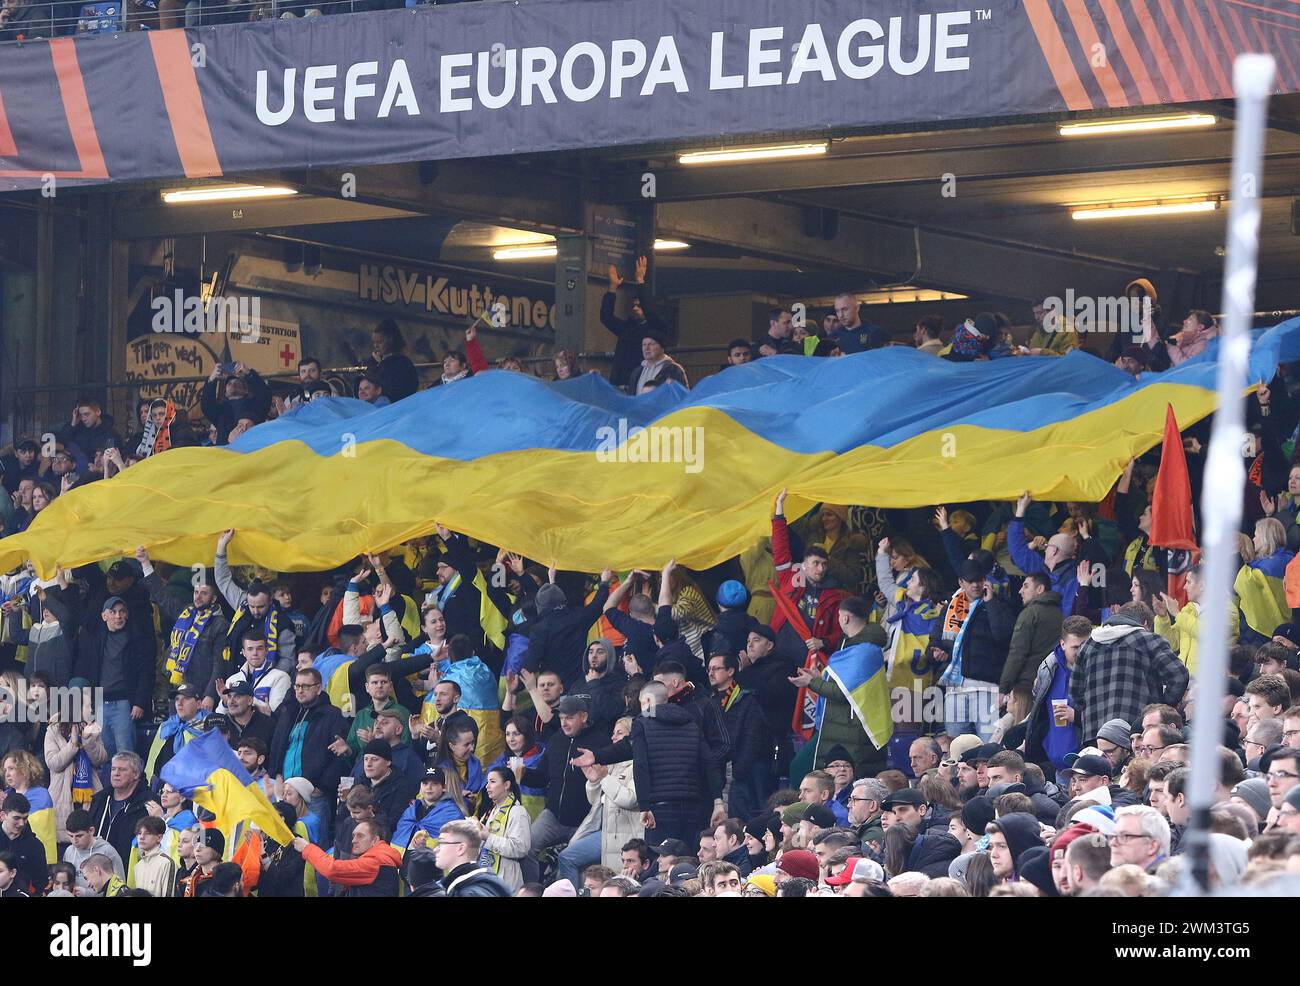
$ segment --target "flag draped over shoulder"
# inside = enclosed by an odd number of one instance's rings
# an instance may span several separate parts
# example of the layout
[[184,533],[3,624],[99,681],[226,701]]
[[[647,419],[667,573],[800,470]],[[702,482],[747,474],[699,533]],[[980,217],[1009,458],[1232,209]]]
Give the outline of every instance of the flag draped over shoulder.
[[30,805],[28,820],[28,826],[41,842],[44,847],[47,864],[53,864],[59,861],[55,811],[52,799],[47,788],[41,787],[28,788],[25,793]]
[[1234,583],[1242,614],[1249,628],[1265,638],[1271,639],[1274,628],[1292,621],[1284,584],[1287,567],[1296,555],[1287,549],[1282,549],[1267,558],[1257,559],[1241,567]]
[[187,744],[161,770],[161,778],[188,799],[211,812],[226,838],[228,851],[234,848],[236,830],[244,823],[251,823],[282,846],[288,844],[294,837],[261,788],[242,766],[233,751],[219,732],[212,731]]
[[[1100,501],[1128,461],[1159,443],[1167,405],[1188,425],[1216,407],[1217,339],[1204,353],[1170,370],[1134,377],[1086,353],[955,364],[900,346],[829,359],[778,356],[728,368],[688,391],[673,383],[636,398],[621,393],[593,374],[555,383],[494,370],[381,407],[345,398],[323,398],[250,430],[226,447],[173,449],[59,497],[24,531],[0,542],[0,572],[30,558],[42,576],[146,546],[154,557],[176,564],[208,563],[220,531],[237,524],[231,564],[258,563],[279,571],[329,570],[366,551],[379,551],[432,532],[437,524],[574,571],[658,567],[674,556],[681,565],[702,570],[736,556],[768,533],[770,499],[784,485],[791,517],[819,502],[898,508],[985,499],[1013,500],[1027,490],[1038,500]],[[1248,370],[1249,386],[1271,380],[1279,362],[1300,359],[1300,318],[1254,335]],[[952,449],[952,458],[936,457],[935,448]]]
[[[836,684],[844,695],[876,749],[885,749],[893,733],[893,725],[884,656],[880,646],[864,642],[849,646],[832,655],[824,673],[826,678]],[[820,730],[825,707],[825,698],[818,699],[816,717],[816,729]]]

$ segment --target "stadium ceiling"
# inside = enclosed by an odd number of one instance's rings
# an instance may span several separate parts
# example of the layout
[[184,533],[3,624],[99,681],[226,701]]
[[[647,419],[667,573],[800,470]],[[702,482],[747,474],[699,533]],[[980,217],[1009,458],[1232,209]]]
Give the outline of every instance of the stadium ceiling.
[[[293,184],[302,195],[241,205],[163,206],[156,185],[119,187],[113,230],[120,239],[224,231],[306,232],[313,225],[426,217],[543,233],[577,232],[591,203],[645,207],[644,175],[655,175],[655,234],[689,242],[691,250],[657,258],[661,289],[684,294],[706,283],[713,290],[818,291],[846,281],[860,288],[899,282],[1024,300],[1072,287],[1078,292],[1113,293],[1119,280],[1148,274],[1212,286],[1220,275],[1226,213],[1084,222],[1072,219],[1070,206],[1088,203],[1227,197],[1231,141],[1231,103],[1194,106],[1220,118],[1207,129],[1065,139],[1057,130],[1065,118],[987,122],[986,126],[835,136],[826,155],[816,159],[695,167],[678,164],[679,147],[638,148],[356,168],[356,198],[339,198],[347,168],[239,177]],[[1263,182],[1255,191],[1264,199],[1259,286],[1262,305],[1300,295],[1300,211],[1300,94],[1274,99]],[[529,274],[545,276],[545,261],[528,268]]]

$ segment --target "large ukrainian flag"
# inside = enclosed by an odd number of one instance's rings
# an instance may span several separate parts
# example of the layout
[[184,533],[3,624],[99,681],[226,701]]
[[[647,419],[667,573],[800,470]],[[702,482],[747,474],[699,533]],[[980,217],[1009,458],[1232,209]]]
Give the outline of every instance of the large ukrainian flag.
[[294,837],[261,788],[246,771],[220,733],[214,730],[190,742],[161,769],[161,778],[183,795],[215,815],[215,823],[226,838],[228,854],[234,851],[237,831],[244,823],[251,823],[281,845],[287,845]]
[[[835,683],[848,701],[855,717],[859,720],[872,743],[878,749],[885,749],[893,733],[893,723],[884,656],[880,646],[864,642],[849,646],[833,654],[829,660],[824,676]],[[816,728],[820,731],[826,700],[819,697],[815,716]]]
[[[277,570],[323,570],[433,531],[436,523],[574,571],[660,566],[670,558],[700,570],[735,556],[768,533],[771,497],[784,485],[791,517],[820,502],[902,508],[980,499],[1014,499],[1027,490],[1040,499],[1100,501],[1128,461],[1161,441],[1168,404],[1184,428],[1215,409],[1216,345],[1205,354],[1173,369],[1137,379],[1086,353],[956,364],[900,346],[833,359],[779,356],[724,370],[688,392],[673,384],[636,398],[621,394],[593,374],[555,384],[506,371],[492,371],[379,408],[349,399],[320,400],[246,433],[228,448],[176,448],[58,498],[27,531],[0,542],[0,571],[31,558],[42,575],[147,546],[154,557],[185,565],[210,562],[218,532],[233,525],[240,531],[231,546],[232,564],[258,563]],[[1256,335],[1250,360],[1249,385],[1270,380],[1280,360],[1300,359],[1299,318]]]

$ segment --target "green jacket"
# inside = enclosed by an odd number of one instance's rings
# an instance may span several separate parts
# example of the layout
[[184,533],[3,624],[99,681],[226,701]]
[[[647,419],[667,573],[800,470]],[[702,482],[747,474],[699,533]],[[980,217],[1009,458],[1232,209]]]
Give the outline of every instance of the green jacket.
[[[879,771],[885,769],[885,753],[872,744],[860,720],[853,715],[848,701],[834,682],[818,677],[811,680],[809,690],[826,699],[814,769],[825,768],[826,754],[836,745],[842,745],[852,758],[857,776],[873,776]],[[875,644],[883,649],[887,642],[884,629],[878,624],[869,624],[861,633],[842,642],[842,649],[863,642]]]
[[[347,738],[347,742],[352,751],[354,756],[359,755],[364,744],[360,743],[357,733],[358,729],[373,730],[376,714],[372,701],[369,701],[357,714],[353,719]],[[403,724],[402,742],[409,743],[411,738],[407,721],[409,714],[395,699],[390,697],[383,710],[394,709],[400,713]]]
[[1034,599],[1022,610],[1014,626],[1007,657],[999,683],[999,691],[1008,693],[1017,686],[1032,687],[1035,672],[1042,661],[1059,643],[1063,618],[1060,593],[1049,590]]

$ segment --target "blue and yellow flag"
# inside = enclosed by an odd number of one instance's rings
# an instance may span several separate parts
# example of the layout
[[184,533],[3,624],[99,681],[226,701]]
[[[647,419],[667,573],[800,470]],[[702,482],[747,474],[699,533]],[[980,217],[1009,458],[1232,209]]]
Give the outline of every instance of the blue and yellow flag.
[[44,846],[47,865],[59,862],[57,846],[56,818],[53,803],[48,789],[41,787],[28,788],[25,795],[31,805],[28,820],[28,826]]
[[349,670],[356,659],[347,654],[336,652],[336,653],[317,656],[312,664],[321,675],[324,689],[331,703],[345,716],[350,717],[356,714],[354,698],[349,686]]
[[[849,703],[853,714],[859,720],[872,743],[878,749],[884,749],[893,733],[893,723],[890,705],[890,692],[887,684],[884,656],[880,646],[864,642],[850,646],[832,654],[823,676],[837,685]],[[820,732],[826,700],[819,697],[815,714],[816,728]]]
[[1295,557],[1294,553],[1282,548],[1270,557],[1249,562],[1239,570],[1234,585],[1242,613],[1249,628],[1267,639],[1271,639],[1274,629],[1291,621],[1291,611],[1287,601],[1284,580],[1287,564]]
[[[577,571],[658,567],[674,556],[681,565],[702,570],[732,558],[769,533],[771,497],[788,487],[787,516],[796,517],[817,502],[899,508],[984,499],[1014,500],[1027,490],[1038,500],[1101,501],[1128,462],[1161,441],[1167,405],[1187,427],[1216,408],[1217,339],[1203,354],[1167,371],[1133,376],[1087,353],[955,364],[909,348],[893,347],[829,359],[782,355],[728,368],[688,391],[673,383],[632,398],[593,374],[552,384],[520,373],[491,371],[378,408],[356,399],[323,398],[250,430],[227,447],[172,449],[59,497],[23,532],[0,542],[0,572],[31,558],[42,577],[145,545],[153,556],[175,564],[209,563],[219,532],[236,523],[231,564],[258,563],[279,571],[325,570],[433,531],[438,522],[469,536]],[[1271,380],[1279,363],[1300,358],[1300,318],[1254,335],[1247,386]]]
[[212,813],[227,842],[228,850],[237,841],[234,836],[243,823],[251,823],[282,846],[288,844],[294,837],[259,785],[247,772],[221,734],[214,730],[189,743],[161,769],[161,778],[188,799]]

